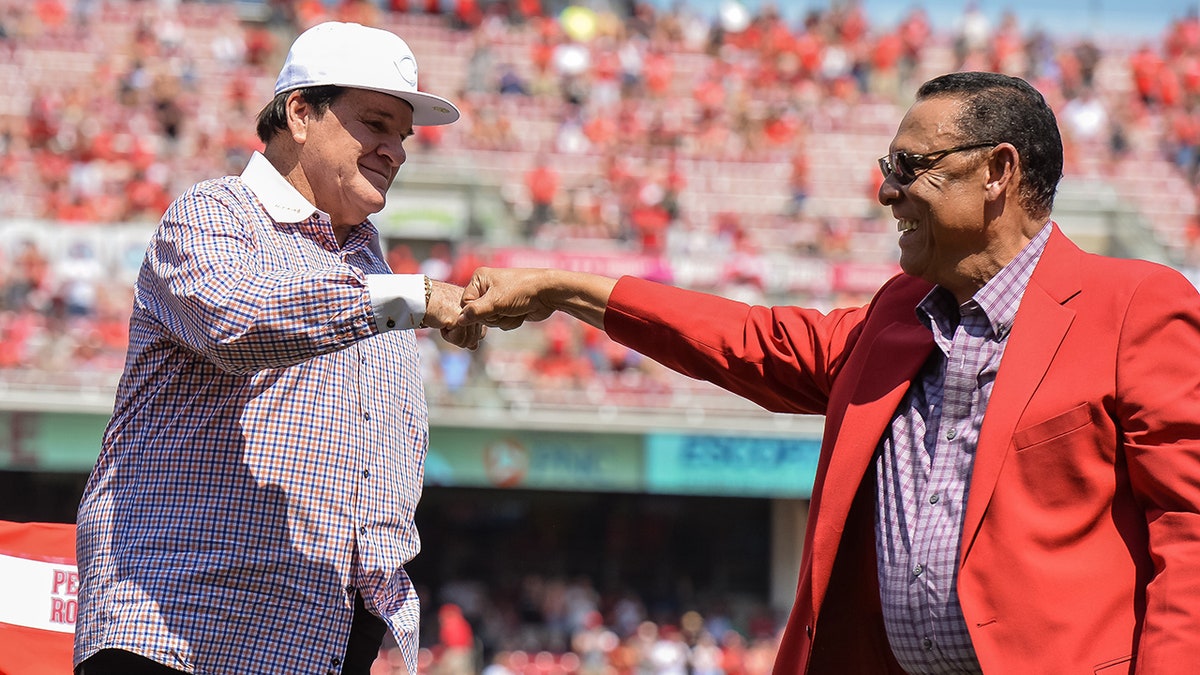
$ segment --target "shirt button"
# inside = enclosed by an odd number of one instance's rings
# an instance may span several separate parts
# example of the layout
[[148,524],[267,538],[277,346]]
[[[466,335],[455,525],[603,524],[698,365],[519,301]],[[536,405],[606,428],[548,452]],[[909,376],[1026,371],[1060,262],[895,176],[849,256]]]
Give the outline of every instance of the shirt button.
[[364,420],[365,420],[369,421],[371,418],[369,412],[363,414]]
[[940,498],[938,494],[934,494],[930,495],[929,499],[929,503],[932,504],[937,504]]
[[369,478],[371,474],[369,469],[364,469],[362,473],[363,477],[365,478]]
[[359,529],[360,533],[365,535],[367,532],[367,527],[362,525]]
[[947,440],[953,440],[957,435],[955,429],[951,429],[946,432],[945,436]]
[[932,639],[927,637],[922,639],[922,646],[927,650],[931,650],[933,643]]
[[917,564],[913,569],[913,576],[920,576],[923,572],[924,568],[922,564]]
[[331,665],[337,666],[341,663],[341,659],[340,658],[335,656],[331,658]]
[[355,592],[355,588],[353,585],[349,584],[344,587],[344,591],[348,594],[352,594]]
[[394,328],[396,324],[395,320],[392,318],[388,318],[385,324],[387,328]]

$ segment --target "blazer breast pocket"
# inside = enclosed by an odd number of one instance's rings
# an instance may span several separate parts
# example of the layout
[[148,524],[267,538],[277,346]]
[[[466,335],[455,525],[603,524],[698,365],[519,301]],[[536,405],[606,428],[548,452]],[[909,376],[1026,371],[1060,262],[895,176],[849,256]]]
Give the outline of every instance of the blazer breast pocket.
[[1041,444],[1053,441],[1092,424],[1092,419],[1089,404],[1083,403],[1049,419],[1019,429],[1014,433],[1013,442],[1018,452],[1023,452]]
[[1071,510],[1091,502],[1096,496],[1113,490],[1113,475],[1114,449],[1111,443],[1103,442],[1097,437],[1101,433],[1094,421],[1092,409],[1085,403],[1045,420],[1017,430],[1013,437],[1015,452],[1011,460],[1024,488],[1024,497],[1033,507],[1050,511]]

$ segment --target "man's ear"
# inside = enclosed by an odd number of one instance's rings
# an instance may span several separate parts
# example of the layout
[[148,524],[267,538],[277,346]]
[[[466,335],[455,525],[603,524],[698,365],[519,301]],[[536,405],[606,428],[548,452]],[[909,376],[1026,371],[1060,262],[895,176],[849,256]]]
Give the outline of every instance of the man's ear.
[[1014,146],[1009,143],[1001,143],[993,148],[988,158],[988,170],[985,187],[989,199],[998,199],[1006,192],[1010,186],[1015,186],[1019,178],[1019,154]]
[[289,132],[296,143],[301,144],[305,143],[309,123],[313,120],[312,107],[303,97],[299,91],[292,91],[288,96],[285,105],[287,123]]

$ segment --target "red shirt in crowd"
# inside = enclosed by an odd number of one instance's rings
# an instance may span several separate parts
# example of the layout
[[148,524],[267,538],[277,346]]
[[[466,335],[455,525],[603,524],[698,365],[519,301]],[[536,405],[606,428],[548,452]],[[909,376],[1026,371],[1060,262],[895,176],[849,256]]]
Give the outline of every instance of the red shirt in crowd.
[[556,171],[548,166],[539,163],[526,174],[526,183],[532,203],[545,205],[552,204],[557,193],[559,184],[559,177]]

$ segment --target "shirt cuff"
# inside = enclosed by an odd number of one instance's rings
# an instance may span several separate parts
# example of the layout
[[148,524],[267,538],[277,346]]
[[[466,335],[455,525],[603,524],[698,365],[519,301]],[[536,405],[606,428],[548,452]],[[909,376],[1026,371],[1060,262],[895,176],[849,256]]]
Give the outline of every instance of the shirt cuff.
[[424,276],[419,274],[366,274],[366,280],[377,327],[380,332],[398,329],[415,329],[419,326],[426,313]]

